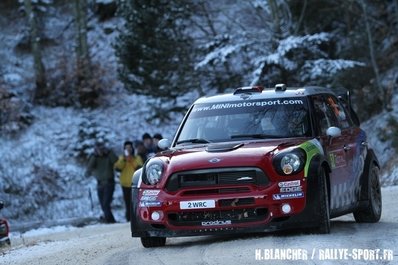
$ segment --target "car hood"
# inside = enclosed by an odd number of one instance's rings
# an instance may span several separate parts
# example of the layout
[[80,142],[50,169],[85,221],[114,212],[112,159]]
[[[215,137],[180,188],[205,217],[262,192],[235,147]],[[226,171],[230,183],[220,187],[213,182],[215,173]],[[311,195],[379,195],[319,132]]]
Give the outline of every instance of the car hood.
[[267,160],[271,161],[272,157],[281,150],[287,148],[297,145],[305,140],[294,140],[282,141],[280,139],[276,140],[240,142],[234,142],[214,144],[186,146],[173,149],[163,152],[154,158],[163,160],[165,164],[166,176],[176,172],[199,169],[234,167],[245,167],[243,166],[260,167]]

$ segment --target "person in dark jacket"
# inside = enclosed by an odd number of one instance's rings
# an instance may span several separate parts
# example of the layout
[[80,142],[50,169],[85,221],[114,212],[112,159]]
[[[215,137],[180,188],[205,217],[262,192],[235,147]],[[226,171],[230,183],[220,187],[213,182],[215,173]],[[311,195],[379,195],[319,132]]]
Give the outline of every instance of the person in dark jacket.
[[147,158],[150,158],[154,156],[156,151],[155,149],[154,151],[153,140],[152,136],[148,133],[144,133],[142,136],[142,141],[146,150],[146,154]]
[[97,192],[101,208],[104,214],[104,221],[107,223],[114,223],[116,222],[111,210],[111,204],[113,199],[113,195],[115,187],[114,172],[114,165],[117,160],[117,157],[113,151],[109,149],[102,143],[97,143],[95,146],[95,150],[94,154],[89,159],[85,175],[88,176],[93,175],[97,180]]
[[158,145],[159,141],[163,139],[162,135],[160,133],[156,133],[155,135],[154,133],[153,140],[153,147],[156,153],[163,151]]

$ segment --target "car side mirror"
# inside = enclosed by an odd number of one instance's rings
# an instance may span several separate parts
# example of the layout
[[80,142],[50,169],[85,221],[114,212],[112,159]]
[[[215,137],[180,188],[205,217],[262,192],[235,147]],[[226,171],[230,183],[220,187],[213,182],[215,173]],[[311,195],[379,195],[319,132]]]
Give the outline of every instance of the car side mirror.
[[326,132],[327,136],[330,136],[328,137],[333,138],[341,136],[341,129],[337,127],[332,127],[334,126],[330,127],[329,127]]
[[161,139],[158,143],[158,147],[163,150],[169,149],[171,145],[170,141],[167,139]]
[[2,201],[0,201],[0,208],[1,210],[4,206],[4,202]]

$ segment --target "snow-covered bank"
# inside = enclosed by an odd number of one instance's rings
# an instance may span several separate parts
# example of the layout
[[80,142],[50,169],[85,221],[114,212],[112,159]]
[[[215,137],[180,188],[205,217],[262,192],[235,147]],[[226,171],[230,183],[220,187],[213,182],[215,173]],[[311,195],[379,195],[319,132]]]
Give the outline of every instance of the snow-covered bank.
[[[85,165],[77,161],[76,154],[76,148],[79,143],[79,130],[82,120],[88,119],[97,125],[96,129],[102,132],[109,132],[101,136],[107,139],[111,148],[117,153],[122,153],[122,143],[127,139],[133,140],[140,139],[144,132],[154,133],[159,131],[166,137],[171,138],[179,121],[159,129],[145,121],[148,108],[143,107],[140,98],[125,95],[119,104],[96,110],[81,112],[71,108],[56,108],[38,107],[33,109],[33,114],[36,118],[33,124],[20,136],[12,138],[0,138],[0,157],[2,161],[2,170],[3,180],[0,184],[1,197],[6,203],[6,207],[2,210],[1,214],[8,217],[12,225],[24,222],[45,221],[77,217],[96,217],[100,215],[99,206],[96,194],[96,184],[94,179],[88,179],[84,177]],[[121,190],[118,184],[113,205],[118,219],[122,220],[124,206],[121,197]]]

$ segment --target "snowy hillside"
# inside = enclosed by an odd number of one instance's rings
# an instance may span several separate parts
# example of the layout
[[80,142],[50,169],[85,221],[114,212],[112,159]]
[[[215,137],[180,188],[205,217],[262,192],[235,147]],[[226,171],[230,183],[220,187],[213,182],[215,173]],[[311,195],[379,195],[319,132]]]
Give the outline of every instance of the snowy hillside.
[[[1,183],[1,187],[6,193],[2,195],[2,199],[9,203],[9,207],[5,208],[3,214],[12,220],[25,221],[33,219],[52,219],[73,217],[89,215],[99,216],[99,211],[94,179],[87,179],[83,178],[84,170],[84,165],[77,162],[74,153],[78,137],[79,125],[82,120],[88,117],[110,133],[105,136],[116,153],[122,153],[122,143],[127,139],[139,139],[144,132],[154,133],[158,132],[158,128],[145,123],[145,108],[139,108],[138,99],[125,95],[124,100],[115,105],[93,111],[80,112],[73,109],[63,108],[52,108],[38,107],[33,109],[33,114],[36,118],[33,124],[20,136],[16,138],[0,138],[2,165],[9,165],[1,168],[6,181]],[[164,127],[160,130],[165,137],[172,137],[177,124]],[[119,208],[123,207],[118,190],[115,206]],[[95,208],[91,209],[89,197],[89,190],[91,190]],[[19,212],[12,208],[17,205],[20,207]],[[124,108],[131,111],[120,111]],[[12,189],[18,190],[10,193]]]
[[381,181],[384,186],[398,185],[398,167],[396,166],[398,162],[397,152],[395,144],[393,143],[397,128],[395,124],[391,124],[391,117],[398,118],[398,95],[394,95],[392,101],[392,105],[394,109],[390,112],[384,112],[373,117],[367,121],[363,122],[362,127],[368,134],[370,146],[374,149],[382,166],[382,176]]
[[[33,118],[31,125],[17,133],[0,135],[0,198],[6,202],[6,207],[1,211],[1,216],[6,216],[10,220],[11,226],[29,222],[100,216],[100,210],[95,190],[96,184],[94,178],[84,178],[85,163],[79,156],[79,152],[88,153],[95,139],[91,138],[82,139],[81,131],[89,131],[97,133],[97,137],[103,138],[118,155],[122,152],[123,141],[140,139],[143,133],[161,133],[163,137],[172,139],[183,114],[171,114],[170,122],[162,122],[158,120],[150,121],[154,101],[144,96],[139,96],[128,93],[117,79],[117,61],[113,47],[113,43],[122,24],[121,18],[113,18],[103,21],[94,16],[90,17],[88,37],[91,55],[94,63],[104,70],[105,81],[100,107],[96,109],[81,109],[70,107],[48,107],[30,104],[34,88],[32,65],[32,56],[26,48],[30,43],[26,38],[26,24],[18,8],[11,12],[7,10],[0,10],[0,57],[2,61],[0,68],[1,81],[19,99],[24,100]],[[65,4],[56,8],[48,7],[48,12],[52,14],[45,22],[46,41],[43,49],[45,53],[44,62],[48,70],[56,76],[68,76],[68,66],[64,65],[64,60],[74,52],[74,39],[71,10]],[[398,120],[398,94],[392,100],[393,112],[384,112],[361,124],[369,136],[369,142],[376,152],[382,165],[383,185],[398,185],[398,159],[394,148],[393,137],[398,127],[391,123],[391,115]],[[113,206],[118,221],[124,221],[123,212],[124,208],[120,186],[117,185]],[[187,107],[199,96],[199,92],[192,92],[167,104]],[[198,69],[213,58],[206,58],[198,64]],[[271,61],[271,55],[263,61]],[[225,55],[218,55],[224,60]],[[250,84],[235,84],[238,86]]]
[[[125,140],[140,140],[143,133],[147,132],[151,134],[160,132],[165,137],[171,138],[182,116],[175,115],[173,121],[160,127],[157,123],[148,123],[147,119],[151,116],[150,108],[146,102],[146,98],[127,94],[116,80],[116,60],[111,43],[116,35],[116,29],[121,22],[116,18],[100,23],[94,18],[90,23],[89,39],[93,59],[107,69],[107,78],[113,80],[102,96],[102,107],[94,110],[79,110],[74,108],[56,107],[30,106],[30,113],[33,117],[33,124],[20,133],[0,136],[1,179],[0,186],[0,198],[7,203],[1,214],[9,219],[12,226],[27,222],[44,221],[48,222],[59,219],[79,217],[100,217],[100,210],[97,197],[95,180],[84,178],[85,165],[77,158],[79,146],[79,130],[96,130],[99,137],[103,137],[117,154],[122,153],[122,145]],[[13,88],[12,92],[28,101],[31,96],[31,86],[25,80],[32,80],[32,59],[30,55],[20,52],[15,48],[22,43],[24,34],[12,34],[16,29],[23,28],[23,19],[17,19],[13,27],[5,27],[8,22],[5,16],[0,16],[0,40],[4,46],[0,51],[3,62],[1,70],[4,82]],[[47,37],[57,41],[47,48],[46,66],[50,69],[56,68],[66,54],[73,51],[73,35],[69,25],[71,20],[70,11],[61,8],[53,11],[58,13],[48,21]],[[122,213],[124,207],[121,196],[121,188],[117,185],[114,203],[116,218],[123,222]],[[96,128],[83,128],[87,121]],[[94,139],[89,139],[88,144],[92,146]],[[13,16],[20,18],[17,12]],[[186,98],[179,100],[192,101]]]

